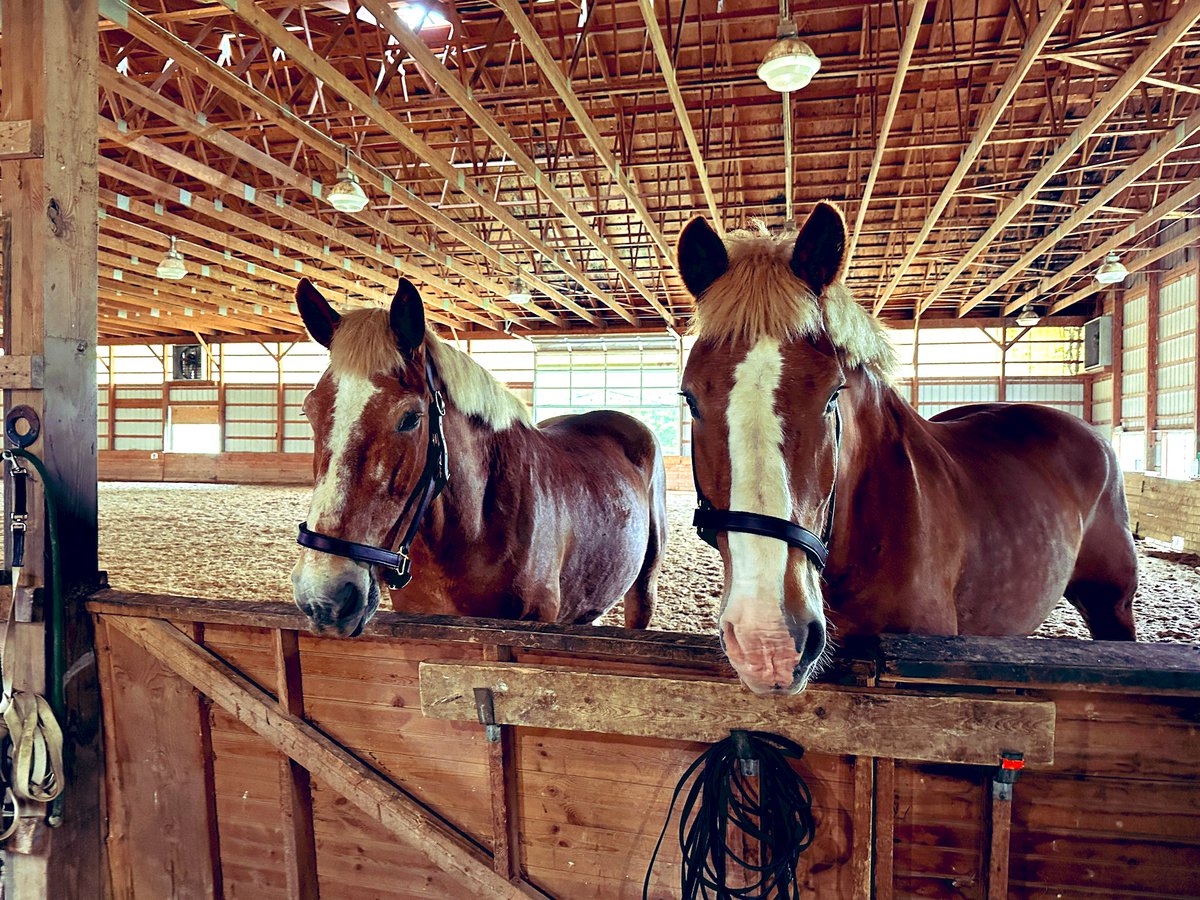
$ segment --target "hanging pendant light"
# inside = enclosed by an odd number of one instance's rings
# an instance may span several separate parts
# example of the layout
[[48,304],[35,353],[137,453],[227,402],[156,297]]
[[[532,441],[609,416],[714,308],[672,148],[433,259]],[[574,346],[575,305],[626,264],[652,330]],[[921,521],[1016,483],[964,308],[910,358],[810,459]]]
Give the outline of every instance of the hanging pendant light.
[[1032,304],[1026,304],[1020,311],[1016,318],[1016,325],[1020,327],[1033,327],[1039,324],[1042,318],[1042,311],[1036,306]]
[[157,267],[156,274],[163,279],[177,281],[187,276],[188,270],[182,254],[176,248],[176,236],[170,236],[170,248]]
[[532,301],[532,295],[519,275],[512,280],[507,298],[509,302],[519,306],[528,306]]
[[1104,262],[1097,271],[1095,276],[1097,281],[1104,285],[1116,284],[1124,281],[1128,274],[1126,267],[1121,263],[1119,255],[1114,251],[1108,254]]
[[768,51],[757,70],[757,74],[771,90],[782,93],[788,93],[800,90],[807,86],[820,68],[821,62],[808,44],[799,38],[797,29],[793,20],[785,16],[780,22],[777,32],[777,40]]
[[338,176],[337,182],[330,190],[327,198],[329,203],[339,212],[350,213],[360,212],[368,206],[369,200],[357,177],[349,168],[349,149],[345,147],[345,166]]

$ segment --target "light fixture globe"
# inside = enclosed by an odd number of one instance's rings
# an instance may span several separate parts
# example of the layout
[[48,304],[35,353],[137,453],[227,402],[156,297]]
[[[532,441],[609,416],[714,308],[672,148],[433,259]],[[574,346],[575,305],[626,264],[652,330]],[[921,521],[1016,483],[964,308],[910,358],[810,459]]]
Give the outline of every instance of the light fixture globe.
[[1032,304],[1026,304],[1020,311],[1016,318],[1016,325],[1020,327],[1033,327],[1039,324],[1042,318],[1042,311],[1037,307]]
[[350,213],[360,212],[368,206],[369,199],[354,173],[347,168],[339,173],[337,182],[330,190],[327,198],[329,203],[339,212]]
[[782,93],[788,93],[800,90],[807,86],[820,68],[821,62],[809,45],[798,37],[795,24],[790,20],[785,20],[780,23],[776,41],[768,51],[757,70],[757,74],[771,90]]
[[512,280],[509,292],[507,296],[508,301],[519,306],[528,306],[532,301],[532,294],[525,285],[522,279],[518,276]]
[[1095,277],[1100,284],[1109,285],[1120,283],[1127,277],[1128,273],[1126,268],[1121,262],[1118,254],[1114,251],[1108,254],[1104,262],[1097,271]]
[[186,277],[189,272],[183,257],[176,248],[176,239],[173,235],[170,240],[170,248],[158,265],[156,271],[157,276],[163,279],[177,281]]

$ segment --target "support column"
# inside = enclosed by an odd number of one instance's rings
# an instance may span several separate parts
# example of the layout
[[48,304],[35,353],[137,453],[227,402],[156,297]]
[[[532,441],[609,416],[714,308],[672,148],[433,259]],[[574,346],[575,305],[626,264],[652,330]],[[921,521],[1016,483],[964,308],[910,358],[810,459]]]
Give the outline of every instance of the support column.
[[1159,274],[1151,271],[1148,275],[1147,308],[1146,401],[1145,418],[1145,471],[1159,472],[1159,466],[1156,460],[1157,437],[1155,433],[1157,426],[1159,317]]
[[[45,462],[60,497],[59,522],[67,596],[66,631],[66,750],[68,773],[61,826],[49,828],[45,808],[27,804],[19,832],[5,845],[5,896],[16,900],[49,897],[67,900],[102,897],[99,708],[91,621],[78,594],[95,583],[97,567],[96,447],[97,183],[96,153],[98,22],[97,0],[3,0],[3,49],[0,78],[4,85],[0,122],[29,121],[41,144],[25,157],[0,162],[0,213],[7,218],[9,238],[4,265],[5,350],[10,356],[35,358],[43,375],[24,384],[5,384],[4,408],[27,404],[41,418],[41,437],[28,448]],[[41,586],[45,584],[47,539],[41,478],[31,479],[25,575],[15,608],[20,612],[4,655],[18,689],[48,694],[47,640]]]

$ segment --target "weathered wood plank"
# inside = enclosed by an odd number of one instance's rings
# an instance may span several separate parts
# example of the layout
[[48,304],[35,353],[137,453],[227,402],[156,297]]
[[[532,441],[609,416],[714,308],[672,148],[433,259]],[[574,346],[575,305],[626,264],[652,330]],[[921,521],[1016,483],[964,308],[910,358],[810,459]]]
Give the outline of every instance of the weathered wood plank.
[[216,855],[206,813],[205,761],[202,757],[196,694],[190,685],[118,630],[101,621],[98,631],[107,757],[108,848],[114,891],[117,897],[217,897],[214,866]]
[[1200,691],[1200,645],[1081,641],[1070,639],[1038,640],[1023,638],[939,637],[909,635],[885,635],[878,638],[882,663],[879,677],[890,680],[970,681],[995,683],[1145,688],[1161,691]]
[[894,835],[895,813],[895,762],[889,758],[876,759],[873,850],[873,897],[877,900],[891,900],[894,893]]
[[0,390],[41,390],[44,382],[44,372],[43,357],[36,355],[0,355]]
[[995,765],[1002,750],[1022,751],[1030,766],[1053,763],[1055,709],[1052,702],[909,695],[878,690],[862,691],[814,686],[798,696],[783,698],[759,697],[733,682],[592,674],[561,667],[495,663],[425,662],[420,667],[422,710],[428,717],[475,721],[473,688],[491,688],[498,723],[710,742],[726,737],[732,728],[764,730],[792,738],[813,752],[875,756],[941,762]]
[[[285,866],[290,897],[300,900],[318,900],[319,887],[310,777],[308,770],[286,756],[280,756],[280,805],[283,824]],[[280,630],[273,633],[276,668],[276,692],[280,708],[298,718],[305,718],[305,705],[297,632]]]
[[39,124],[27,119],[8,121],[0,121],[0,160],[36,159],[43,157],[43,132]]
[[246,725],[311,772],[320,782],[339,793],[387,830],[406,841],[467,889],[488,897],[517,898],[537,896],[524,886],[511,884],[492,871],[490,862],[478,849],[460,838],[415,800],[304,721],[281,709],[273,698],[166,622],[112,617],[110,624]]

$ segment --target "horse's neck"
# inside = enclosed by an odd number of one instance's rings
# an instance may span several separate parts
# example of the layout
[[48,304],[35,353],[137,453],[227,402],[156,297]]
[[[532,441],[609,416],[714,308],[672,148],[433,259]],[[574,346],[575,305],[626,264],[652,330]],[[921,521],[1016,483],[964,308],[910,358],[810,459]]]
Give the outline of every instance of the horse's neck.
[[444,423],[446,447],[449,468],[449,481],[435,505],[434,515],[422,530],[431,549],[436,553],[438,544],[457,544],[456,538],[475,545],[488,525],[485,519],[485,505],[499,493],[517,488],[512,480],[520,477],[521,469],[504,467],[503,459],[520,457],[516,445],[527,439],[529,429],[519,423],[498,432],[450,407]]
[[850,388],[843,396],[849,402],[843,410],[844,431],[839,463],[838,490],[840,500],[835,527],[842,536],[852,537],[856,519],[852,514],[856,495],[865,490],[889,498],[890,505],[886,521],[903,528],[905,505],[912,494],[910,488],[914,478],[910,452],[914,441],[923,439],[926,423],[891,385],[860,370],[850,376]]

